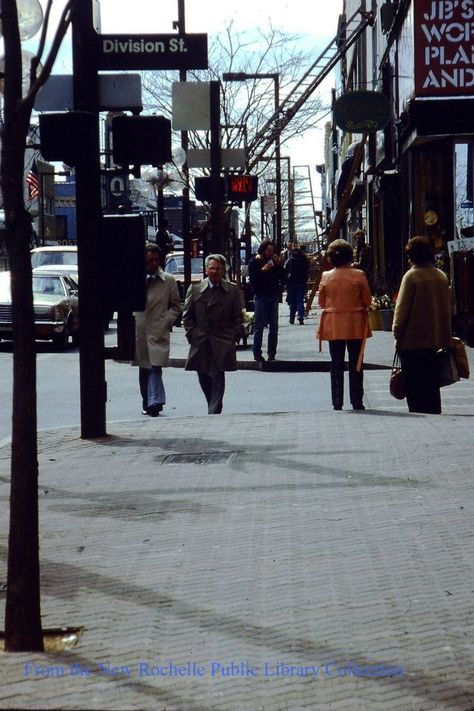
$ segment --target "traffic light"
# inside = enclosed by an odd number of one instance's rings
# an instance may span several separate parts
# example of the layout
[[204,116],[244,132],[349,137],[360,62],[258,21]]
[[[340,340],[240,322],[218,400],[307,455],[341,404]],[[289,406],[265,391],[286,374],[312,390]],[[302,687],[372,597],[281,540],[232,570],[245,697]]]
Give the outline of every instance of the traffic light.
[[227,197],[230,202],[250,202],[257,199],[258,183],[258,177],[256,176],[241,174],[231,174],[227,176]]
[[91,142],[97,129],[97,119],[94,113],[74,111],[70,112],[41,114],[39,118],[41,153],[46,160],[63,162],[73,167],[91,157],[86,148]]
[[171,121],[161,116],[122,116],[115,116],[112,121],[113,151],[113,159],[115,163],[122,166],[137,165],[145,165],[160,166],[172,160],[171,137]]
[[[202,202],[212,202],[212,177],[196,177],[195,180],[195,195],[196,199]],[[224,195],[226,186],[224,178],[219,178],[220,184],[220,196],[222,202]]]

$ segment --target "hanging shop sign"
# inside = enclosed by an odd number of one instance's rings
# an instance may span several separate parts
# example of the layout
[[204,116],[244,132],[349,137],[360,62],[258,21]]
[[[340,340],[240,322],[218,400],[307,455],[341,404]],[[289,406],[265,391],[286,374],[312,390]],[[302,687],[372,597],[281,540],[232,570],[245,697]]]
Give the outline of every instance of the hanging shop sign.
[[417,0],[414,5],[415,9],[415,89],[417,97],[455,96],[472,95],[474,88],[474,1],[451,2],[436,0]]
[[372,133],[382,129],[388,124],[391,116],[391,112],[390,103],[387,97],[379,92],[359,90],[345,93],[336,100],[334,107],[334,119],[336,124],[341,130],[353,133]]

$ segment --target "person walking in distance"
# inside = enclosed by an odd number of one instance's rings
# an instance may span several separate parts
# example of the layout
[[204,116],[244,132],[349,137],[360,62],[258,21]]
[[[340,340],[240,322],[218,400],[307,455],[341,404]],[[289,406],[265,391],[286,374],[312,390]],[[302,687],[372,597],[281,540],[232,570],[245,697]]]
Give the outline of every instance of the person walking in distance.
[[157,245],[159,246],[163,254],[163,259],[168,253],[173,252],[174,248],[173,242],[168,228],[168,220],[164,219],[162,223],[156,232],[155,237]]
[[286,278],[285,271],[275,251],[275,244],[269,240],[263,240],[259,246],[257,255],[249,261],[249,279],[254,295],[255,316],[253,342],[253,351],[254,359],[258,362],[265,362],[262,353],[262,344],[264,327],[268,325],[269,330],[268,335],[267,352],[269,361],[275,360],[278,341],[278,307],[282,290],[285,284]]
[[301,248],[294,248],[290,257],[285,264],[287,296],[287,300],[290,310],[289,323],[294,324],[296,313],[300,325],[304,325],[304,300],[307,288],[307,284],[309,268],[309,261],[302,246]]
[[166,398],[162,377],[162,368],[169,364],[170,332],[173,325],[181,313],[181,303],[177,285],[173,277],[162,269],[163,254],[157,245],[150,243],[145,246],[145,264],[147,279],[146,307],[144,311],[134,313],[136,335],[134,364],[139,366],[139,383],[142,400],[142,414],[156,417],[162,411]]
[[198,284],[191,284],[186,295],[183,316],[183,324],[190,347],[185,369],[197,371],[200,385],[208,405],[208,414],[218,414],[222,412],[225,387],[225,372],[237,370],[236,351],[236,343],[240,334],[243,320],[240,293],[238,287],[225,279],[227,264],[225,257],[219,254],[211,254],[205,259],[206,278]]
[[353,267],[361,270],[365,273],[371,292],[373,289],[373,253],[372,248],[366,241],[366,234],[364,230],[360,229],[354,233],[353,237],[355,242],[354,255],[354,262]]

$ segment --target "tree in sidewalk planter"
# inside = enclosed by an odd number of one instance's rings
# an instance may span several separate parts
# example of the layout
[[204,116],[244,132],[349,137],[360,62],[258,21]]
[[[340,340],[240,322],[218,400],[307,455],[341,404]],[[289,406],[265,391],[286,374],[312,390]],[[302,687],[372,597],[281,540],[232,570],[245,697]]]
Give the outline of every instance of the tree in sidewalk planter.
[[64,7],[50,49],[40,66],[44,54],[52,0],[48,0],[36,56],[31,61],[29,89],[23,94],[22,58],[17,0],[2,0],[2,29],[4,41],[4,75],[3,79],[4,109],[0,173],[5,215],[5,237],[11,276],[13,340],[13,407],[11,453],[11,483],[7,589],[5,621],[5,650],[10,652],[43,651],[40,599],[38,500],[37,421],[36,384],[36,356],[31,262],[30,257],[31,220],[24,203],[24,158],[26,142],[35,97],[39,89],[47,80],[70,22],[72,9],[82,0],[69,0]]

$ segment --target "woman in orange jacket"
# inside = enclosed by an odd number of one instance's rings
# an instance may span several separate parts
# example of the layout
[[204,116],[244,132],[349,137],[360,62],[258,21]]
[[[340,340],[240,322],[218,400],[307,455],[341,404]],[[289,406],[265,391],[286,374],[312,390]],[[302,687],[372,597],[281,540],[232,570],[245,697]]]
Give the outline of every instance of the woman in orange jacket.
[[368,308],[371,303],[371,293],[364,271],[352,268],[353,253],[351,245],[343,239],[337,239],[329,245],[327,255],[334,268],[323,273],[319,289],[319,305],[323,308],[318,331],[319,341],[328,340],[331,357],[331,393],[334,410],[342,410],[344,399],[344,361],[346,346],[348,351],[349,361],[349,384],[350,400],[354,410],[363,410],[363,375],[362,364],[365,340],[372,335],[368,318]]

